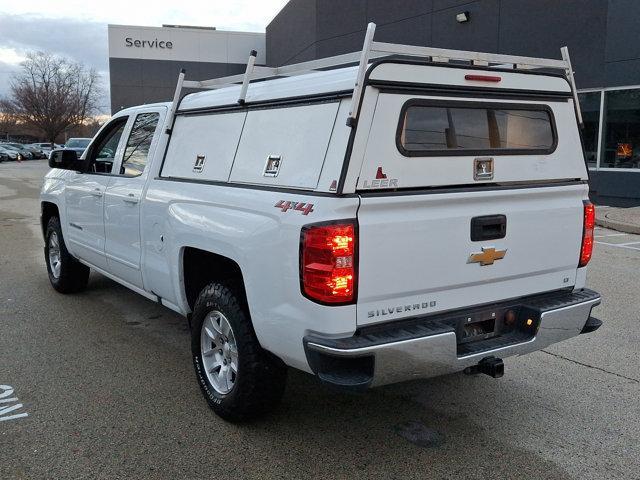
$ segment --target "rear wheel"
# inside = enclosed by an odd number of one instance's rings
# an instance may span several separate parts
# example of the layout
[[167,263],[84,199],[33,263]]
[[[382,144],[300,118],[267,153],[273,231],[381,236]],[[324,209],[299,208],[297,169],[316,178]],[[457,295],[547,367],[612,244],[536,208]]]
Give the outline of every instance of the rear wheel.
[[202,391],[210,407],[223,419],[234,422],[252,419],[261,416],[274,409],[280,401],[283,394],[286,381],[286,368],[280,360],[261,348],[251,324],[246,306],[234,290],[222,284],[212,283],[203,289],[195,303],[192,319],[192,356],[197,377]]
[[58,217],[52,217],[48,223],[45,238],[45,257],[49,279],[54,289],[61,293],[74,293],[83,290],[87,285],[90,273],[90,269],[74,258],[67,250],[62,233]]

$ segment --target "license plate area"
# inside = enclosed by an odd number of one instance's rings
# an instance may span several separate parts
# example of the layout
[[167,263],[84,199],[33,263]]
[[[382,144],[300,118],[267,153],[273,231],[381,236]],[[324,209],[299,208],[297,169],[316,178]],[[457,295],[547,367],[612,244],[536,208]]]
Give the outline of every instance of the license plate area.
[[[502,333],[506,333],[512,330],[515,325],[515,319],[518,313],[512,310],[503,308],[481,311],[467,315],[457,320],[456,331],[457,343],[459,344],[483,340],[494,337]],[[509,314],[510,321],[506,323],[505,318],[508,312],[514,312]]]
[[458,343],[467,343],[467,342],[490,338],[496,335],[496,319],[487,319],[473,322],[469,320],[461,325],[460,332],[457,333]]
[[463,315],[451,317],[441,322],[452,327],[456,333],[457,349],[457,355],[462,356],[529,340],[534,336],[538,326],[540,315],[539,311],[534,310],[519,304],[512,304],[471,310]]

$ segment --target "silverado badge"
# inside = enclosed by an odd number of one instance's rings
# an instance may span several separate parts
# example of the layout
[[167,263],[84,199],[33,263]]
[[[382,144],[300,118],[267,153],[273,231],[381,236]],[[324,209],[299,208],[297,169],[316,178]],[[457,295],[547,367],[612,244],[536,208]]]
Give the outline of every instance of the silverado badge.
[[483,247],[481,253],[472,253],[469,258],[467,263],[480,263],[480,266],[493,265],[496,260],[499,260],[504,258],[506,254],[507,250],[497,250],[493,247],[487,248]]

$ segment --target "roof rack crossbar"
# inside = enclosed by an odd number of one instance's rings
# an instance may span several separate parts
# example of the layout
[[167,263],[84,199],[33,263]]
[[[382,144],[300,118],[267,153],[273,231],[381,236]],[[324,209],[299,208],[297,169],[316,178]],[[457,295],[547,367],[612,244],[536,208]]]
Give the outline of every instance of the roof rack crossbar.
[[373,42],[371,46],[372,51],[377,52],[386,53],[390,55],[401,55],[427,57],[439,57],[446,58],[450,60],[460,60],[485,62],[491,64],[504,64],[525,65],[537,68],[543,68],[566,69],[567,65],[565,60],[559,60],[508,55],[491,53],[464,51],[397,44],[377,42]]
[[346,65],[351,63],[355,64],[359,61],[361,52],[353,52],[351,53],[295,64],[278,67],[254,66],[243,74],[239,74],[207,80],[197,81],[184,81],[183,88],[205,89],[217,89],[244,82],[247,78],[251,81],[277,77],[299,75],[327,68]]
[[435,62],[467,61],[474,65],[481,65],[491,67],[502,67],[507,66],[515,70],[548,69],[561,69],[567,76],[571,85],[578,121],[583,123],[576,91],[576,85],[567,47],[561,48],[562,60],[490,53],[476,52],[378,42],[373,40],[376,27],[375,23],[369,23],[367,29],[362,50],[355,52],[289,65],[277,67],[255,66],[257,52],[251,51],[245,73],[225,77],[199,81],[184,80],[184,70],[180,74],[170,114],[174,115],[177,110],[182,88],[205,89],[217,89],[240,84],[239,104],[244,104],[251,81],[299,75],[314,71],[330,69],[351,64],[359,65],[347,124],[355,126],[367,68],[371,59],[392,56],[406,56],[419,57]]

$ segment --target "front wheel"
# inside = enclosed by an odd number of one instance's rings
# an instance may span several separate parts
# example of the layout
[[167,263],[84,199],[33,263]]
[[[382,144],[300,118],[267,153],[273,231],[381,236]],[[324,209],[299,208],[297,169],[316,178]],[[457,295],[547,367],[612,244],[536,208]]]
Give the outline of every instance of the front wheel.
[[192,319],[192,356],[197,377],[202,391],[210,407],[223,419],[234,422],[253,419],[273,410],[279,403],[283,394],[286,381],[286,367],[276,358],[261,348],[250,321],[247,308],[244,303],[234,290],[222,284],[212,283],[203,289],[195,303]]
[[87,285],[90,273],[90,269],[74,258],[68,251],[65,244],[60,224],[58,217],[52,217],[48,223],[45,238],[45,258],[49,279],[51,284],[55,290],[61,293],[74,293],[83,290]]

